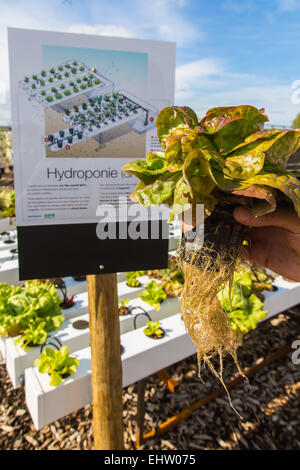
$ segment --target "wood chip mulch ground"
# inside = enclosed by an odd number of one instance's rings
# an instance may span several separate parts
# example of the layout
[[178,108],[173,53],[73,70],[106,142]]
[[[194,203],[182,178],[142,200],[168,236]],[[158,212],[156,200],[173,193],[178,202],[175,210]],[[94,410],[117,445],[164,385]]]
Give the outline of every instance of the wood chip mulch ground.
[[[170,450],[233,449],[266,449],[293,450],[300,449],[300,364],[292,364],[292,354],[295,350],[291,349],[290,353],[269,365],[250,379],[250,385],[244,382],[232,389],[230,393],[234,407],[243,418],[242,421],[230,406],[226,395],[216,399],[197,410],[187,419],[167,433],[155,439],[148,440],[141,448]],[[92,409],[90,405],[38,431],[35,430],[25,404],[23,389],[13,390],[3,363],[0,370],[0,449],[46,449],[50,450],[79,449],[93,449],[92,425]],[[175,393],[170,392],[156,376],[151,376],[147,382],[145,397],[146,403],[145,432],[150,431],[159,423],[171,417],[212,391],[221,384],[208,370],[202,369],[202,382],[198,377],[196,355],[167,368],[168,371],[180,384]],[[267,355],[285,345],[300,334],[300,306],[277,316],[259,325],[257,329],[248,334],[239,350],[239,361],[242,368],[249,367]],[[136,435],[136,407],[137,399],[136,386],[130,386],[123,390],[123,414],[125,426],[124,435],[126,449],[135,449]],[[232,359],[228,358],[224,362],[224,380],[229,380],[236,372]]]

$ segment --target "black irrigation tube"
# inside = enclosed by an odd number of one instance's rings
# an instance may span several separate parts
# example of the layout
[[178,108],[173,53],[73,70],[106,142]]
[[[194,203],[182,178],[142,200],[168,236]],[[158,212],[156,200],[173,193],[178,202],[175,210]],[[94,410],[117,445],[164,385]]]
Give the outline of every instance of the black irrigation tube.
[[[62,343],[61,342],[58,338],[54,336],[48,335],[44,344],[42,344],[40,349],[40,353],[42,353],[44,348],[47,346],[51,345],[57,350],[58,350],[62,347]],[[55,342],[51,342],[51,340],[56,341],[56,344]]]
[[63,300],[60,305],[64,309],[65,309],[72,307],[76,302],[72,299],[74,299],[74,295],[68,296],[67,293],[67,288],[64,280],[62,279],[61,278],[60,282],[57,282],[54,284],[57,289],[61,292],[63,296]]
[[133,310],[138,309],[142,310],[142,312],[137,314],[134,318],[134,329],[136,329],[136,321],[139,316],[146,316],[150,322],[151,321],[152,321],[151,317],[145,309],[139,306],[136,306],[131,308],[131,314]]

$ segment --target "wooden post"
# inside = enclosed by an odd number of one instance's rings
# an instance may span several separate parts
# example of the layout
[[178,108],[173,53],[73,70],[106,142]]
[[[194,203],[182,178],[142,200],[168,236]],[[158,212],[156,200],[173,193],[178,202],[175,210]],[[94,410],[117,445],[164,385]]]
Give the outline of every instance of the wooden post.
[[101,274],[97,275],[87,275],[89,307],[92,384],[94,450],[120,450],[124,449],[122,406],[122,368],[121,361],[120,328],[118,312],[117,279],[117,274]]
[[138,449],[143,443],[144,426],[145,406],[145,397],[146,379],[143,379],[137,382],[137,421],[136,444],[136,448]]

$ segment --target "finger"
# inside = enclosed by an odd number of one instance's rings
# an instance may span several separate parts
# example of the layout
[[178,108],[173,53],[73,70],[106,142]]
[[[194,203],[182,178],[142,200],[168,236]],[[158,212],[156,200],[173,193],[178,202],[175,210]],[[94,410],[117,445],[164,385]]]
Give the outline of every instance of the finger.
[[239,223],[253,227],[259,227],[274,226],[283,228],[290,231],[294,233],[300,233],[300,220],[296,213],[291,209],[287,207],[280,207],[275,211],[262,216],[258,217],[253,216],[251,210],[244,207],[239,206],[234,209],[233,214],[235,218]]
[[258,241],[256,242],[250,243],[250,245],[246,247],[245,254],[245,258],[256,263],[257,264],[267,267],[268,258],[269,256],[269,252],[268,247],[266,247],[264,243]]
[[250,248],[247,246],[242,246],[242,248],[241,248],[239,253],[239,257],[244,259],[249,260],[251,259]]

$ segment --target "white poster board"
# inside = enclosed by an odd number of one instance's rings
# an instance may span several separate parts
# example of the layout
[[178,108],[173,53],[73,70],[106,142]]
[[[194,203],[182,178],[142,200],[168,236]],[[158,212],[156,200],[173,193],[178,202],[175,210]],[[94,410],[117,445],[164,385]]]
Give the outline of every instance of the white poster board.
[[[134,240],[117,235],[117,239],[100,240],[96,228],[105,223],[98,219],[107,206],[119,209],[107,221],[118,224],[120,230],[126,229],[127,218],[121,220],[120,196],[126,208],[132,204],[128,196],[138,182],[136,177],[122,172],[121,167],[132,159],[144,159],[149,151],[161,149],[156,134],[155,122],[160,109],[173,104],[175,83],[175,43],[8,28],[15,184],[19,253],[19,275],[23,279],[98,273],[100,264],[105,266],[102,272],[128,271],[138,269],[167,267],[167,240],[161,238]],[[144,227],[150,222],[147,216],[133,214],[133,219],[143,221]],[[162,227],[165,223],[158,215],[157,226]]]
[[155,41],[16,29],[8,29],[9,47],[14,160],[17,226],[88,223],[97,222],[96,210],[99,204],[115,204],[120,195],[128,195],[134,188],[137,180],[134,176],[122,173],[121,168],[128,160],[144,158],[148,152],[159,148],[155,127],[155,120],[160,108],[174,104],[175,43]]

